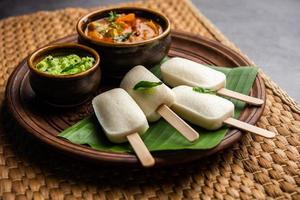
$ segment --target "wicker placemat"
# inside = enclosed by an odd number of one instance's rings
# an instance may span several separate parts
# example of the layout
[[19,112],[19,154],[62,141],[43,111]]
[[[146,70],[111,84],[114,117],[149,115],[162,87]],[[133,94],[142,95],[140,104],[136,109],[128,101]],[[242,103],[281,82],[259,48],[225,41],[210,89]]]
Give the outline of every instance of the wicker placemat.
[[[278,134],[275,139],[266,139],[248,134],[236,145],[222,153],[209,157],[188,165],[165,169],[145,171],[125,169],[110,169],[82,162],[75,159],[69,158],[42,145],[19,128],[11,118],[3,103],[5,87],[8,78],[16,65],[33,50],[54,40],[75,32],[75,24],[77,19],[90,10],[75,8],[77,9],[67,9],[51,12],[39,12],[34,14],[10,18],[0,21],[0,100],[1,104],[0,127],[0,199],[143,199],[204,199],[268,199],[272,198],[281,199],[300,199],[299,154],[300,142],[299,138],[300,128],[300,110],[298,105],[282,90],[260,71],[265,81],[267,89],[267,101],[264,113],[257,126],[274,131]],[[238,51],[240,51],[224,36],[200,13],[187,0],[149,0],[142,3],[135,3],[134,5],[146,6],[163,12],[172,20],[173,28],[183,30],[204,36],[221,42]]]

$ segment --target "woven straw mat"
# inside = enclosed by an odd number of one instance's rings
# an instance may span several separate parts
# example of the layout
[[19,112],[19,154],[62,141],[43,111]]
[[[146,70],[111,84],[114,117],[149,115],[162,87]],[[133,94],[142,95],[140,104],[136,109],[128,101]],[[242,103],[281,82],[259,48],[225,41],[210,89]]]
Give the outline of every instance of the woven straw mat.
[[[24,133],[10,117],[3,102],[6,83],[8,78],[19,62],[35,49],[52,41],[70,34],[75,33],[75,25],[78,18],[92,10],[88,9],[70,8],[52,12],[39,12],[34,14],[8,18],[0,22],[0,98],[1,103],[0,128],[0,199],[6,200],[15,199],[138,199],[300,199],[300,161],[299,153],[300,143],[299,137],[300,129],[300,111],[299,106],[261,71],[259,72],[265,81],[267,92],[267,101],[263,115],[257,125],[277,133],[276,139],[267,139],[257,136],[246,134],[240,142],[222,153],[217,154],[185,166],[155,170],[120,170],[103,168],[73,159],[49,149]],[[188,0],[150,0],[149,1],[133,3],[132,5],[145,6],[165,13],[170,19],[174,29],[180,29],[218,41],[239,51],[232,43],[215,28],[211,22],[200,13]]]

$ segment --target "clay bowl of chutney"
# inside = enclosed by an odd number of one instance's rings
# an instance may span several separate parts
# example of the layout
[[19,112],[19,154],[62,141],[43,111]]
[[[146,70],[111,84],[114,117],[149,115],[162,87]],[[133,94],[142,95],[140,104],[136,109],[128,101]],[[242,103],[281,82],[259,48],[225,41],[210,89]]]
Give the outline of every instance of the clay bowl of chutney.
[[89,47],[74,43],[64,43],[60,44],[57,44],[46,46],[36,51],[30,55],[27,61],[30,70],[29,79],[30,84],[38,99],[40,99],[50,105],[58,107],[72,107],[81,104],[87,100],[95,93],[99,86],[101,77],[101,73],[99,64],[100,62],[100,56],[96,51]]
[[170,22],[166,16],[161,13],[150,9],[135,7],[118,7],[92,12],[82,17],[77,23],[78,41],[80,43],[91,47],[97,51],[101,57],[101,68],[103,75],[103,80],[112,83],[118,83],[129,70],[137,65],[142,65],[148,68],[161,61],[167,54],[171,45]]

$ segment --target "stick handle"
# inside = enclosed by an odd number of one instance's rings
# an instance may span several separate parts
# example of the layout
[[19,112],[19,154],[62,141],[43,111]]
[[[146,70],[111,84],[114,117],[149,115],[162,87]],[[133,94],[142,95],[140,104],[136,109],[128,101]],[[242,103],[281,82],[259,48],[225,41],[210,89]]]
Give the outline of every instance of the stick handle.
[[258,127],[244,122],[238,120],[233,118],[229,118],[224,121],[225,124],[230,125],[243,130],[246,131],[262,136],[267,138],[271,138],[275,137],[275,133]]
[[126,136],[128,140],[136,154],[140,161],[144,167],[150,167],[154,165],[155,163],[155,161],[151,154],[145,145],[138,133],[134,133]]
[[197,140],[199,137],[199,136],[198,132],[197,132],[183,120],[174,112],[167,106],[163,104],[157,110],[158,113],[171,125],[176,129],[187,139],[192,142],[193,141]]
[[249,104],[258,106],[263,104],[265,102],[261,99],[257,98],[246,95],[230,90],[229,90],[225,88],[222,88],[218,90],[217,93],[218,94],[222,96],[225,96],[240,100],[245,102]]

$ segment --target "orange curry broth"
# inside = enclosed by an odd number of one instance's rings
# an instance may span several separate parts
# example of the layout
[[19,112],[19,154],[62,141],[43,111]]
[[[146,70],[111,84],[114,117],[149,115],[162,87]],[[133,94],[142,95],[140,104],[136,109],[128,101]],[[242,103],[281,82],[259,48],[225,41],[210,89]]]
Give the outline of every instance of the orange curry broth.
[[113,12],[110,12],[108,17],[100,19],[96,21],[90,22],[87,26],[85,33],[87,36],[95,40],[113,43],[134,43],[147,40],[155,37],[162,33],[162,27],[154,21],[141,17],[137,17],[134,13],[124,14],[117,14]]

